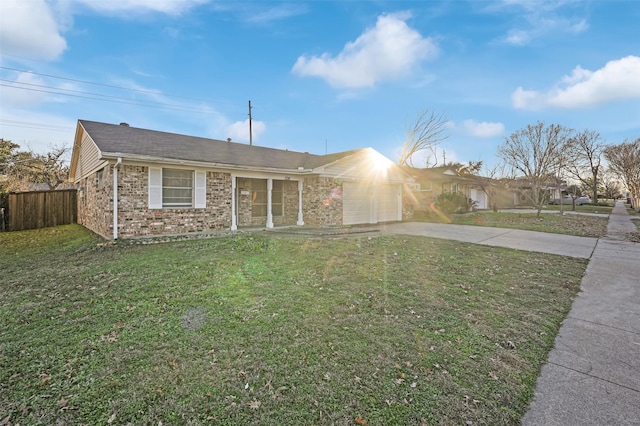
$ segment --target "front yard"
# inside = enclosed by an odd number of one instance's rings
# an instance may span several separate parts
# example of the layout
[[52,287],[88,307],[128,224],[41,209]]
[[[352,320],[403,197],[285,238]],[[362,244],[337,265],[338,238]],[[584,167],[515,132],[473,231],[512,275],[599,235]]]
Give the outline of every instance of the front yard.
[[415,237],[354,237],[339,239],[280,238],[263,236],[241,236],[148,245],[104,243],[78,225],[0,235],[0,424],[291,424],[370,424],[518,425],[529,404],[538,374],[578,288],[587,263],[579,259]]

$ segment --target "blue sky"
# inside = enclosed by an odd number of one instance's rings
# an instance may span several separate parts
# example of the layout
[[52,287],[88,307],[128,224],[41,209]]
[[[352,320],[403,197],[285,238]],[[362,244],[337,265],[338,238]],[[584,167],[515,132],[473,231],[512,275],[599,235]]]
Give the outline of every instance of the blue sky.
[[[449,136],[431,162],[456,161],[480,160],[493,165],[497,147],[511,133],[540,120],[581,130],[595,129],[611,144],[640,136],[640,1],[600,0],[294,1],[138,0],[1,0],[0,7],[0,136],[40,152],[61,144],[72,145],[77,118],[220,139],[248,142],[248,99],[253,103],[253,144],[321,154],[371,146],[396,162],[407,128],[424,109],[447,115]],[[427,159],[416,158],[414,164],[421,166]]]

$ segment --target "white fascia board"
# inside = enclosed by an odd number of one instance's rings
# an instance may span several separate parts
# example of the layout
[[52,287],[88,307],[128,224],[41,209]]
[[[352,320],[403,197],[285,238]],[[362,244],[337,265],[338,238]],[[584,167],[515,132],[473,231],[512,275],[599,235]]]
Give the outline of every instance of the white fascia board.
[[104,159],[115,160],[119,157],[135,162],[146,164],[150,163],[189,167],[201,169],[217,169],[231,172],[238,171],[251,171],[267,173],[278,173],[290,175],[308,175],[313,173],[313,169],[286,169],[262,167],[235,165],[187,160],[170,159],[159,157],[137,155],[125,154],[124,153],[102,153],[101,158]]

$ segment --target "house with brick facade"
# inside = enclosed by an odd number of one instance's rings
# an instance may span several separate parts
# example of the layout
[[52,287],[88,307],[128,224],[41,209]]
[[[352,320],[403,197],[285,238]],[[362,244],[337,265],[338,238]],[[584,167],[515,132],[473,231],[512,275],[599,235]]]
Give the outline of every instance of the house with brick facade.
[[412,176],[370,147],[325,155],[297,152],[131,127],[124,122],[119,125],[78,120],[70,169],[70,179],[78,189],[78,222],[98,234],[110,239],[206,232],[217,230],[236,230],[242,227],[259,227],[272,228],[280,225],[330,227],[400,221],[412,213],[403,203],[406,186],[414,183]]

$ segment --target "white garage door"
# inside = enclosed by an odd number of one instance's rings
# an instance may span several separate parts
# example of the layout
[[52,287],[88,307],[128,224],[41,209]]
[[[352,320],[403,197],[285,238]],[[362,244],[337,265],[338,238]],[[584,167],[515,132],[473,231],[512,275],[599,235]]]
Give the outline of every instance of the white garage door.
[[370,186],[361,183],[347,182],[343,182],[343,224],[346,225],[361,224],[370,223],[371,217],[371,191]]
[[477,203],[475,207],[477,209],[487,209],[487,199],[486,195],[483,191],[475,189],[471,189],[470,192],[470,198]]
[[399,199],[399,193],[400,189],[398,185],[380,185],[377,189],[377,193],[378,197],[377,202],[377,218],[378,222],[397,221],[399,216],[399,210],[400,206]]

